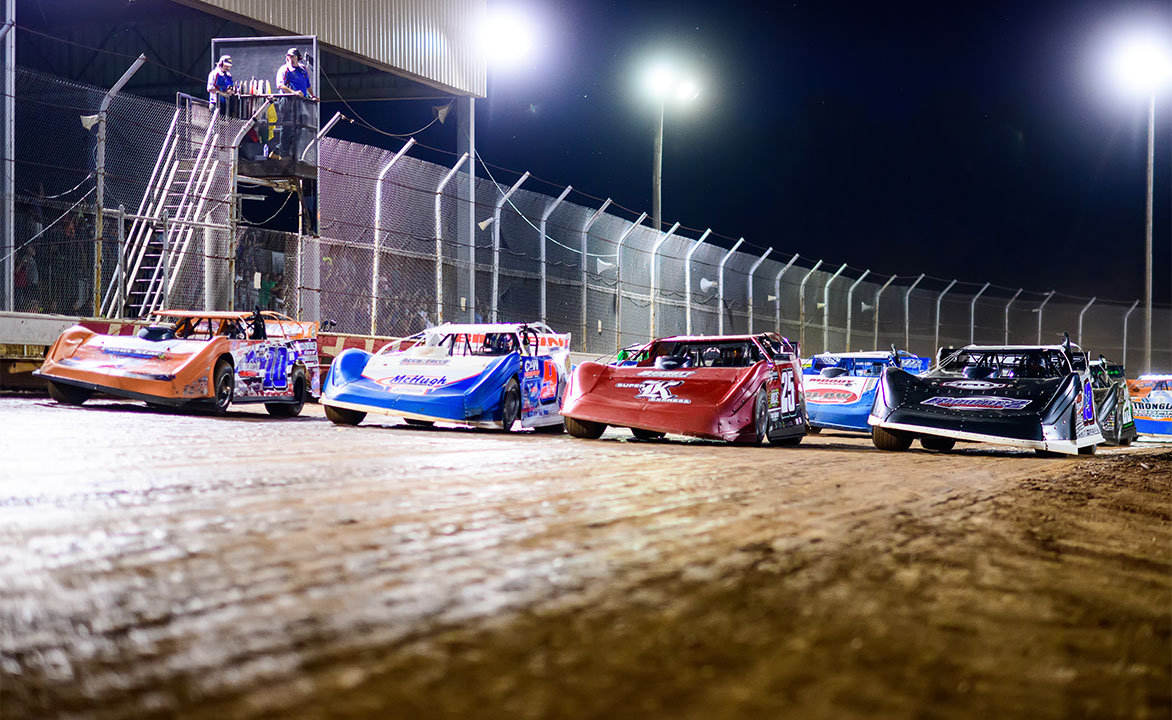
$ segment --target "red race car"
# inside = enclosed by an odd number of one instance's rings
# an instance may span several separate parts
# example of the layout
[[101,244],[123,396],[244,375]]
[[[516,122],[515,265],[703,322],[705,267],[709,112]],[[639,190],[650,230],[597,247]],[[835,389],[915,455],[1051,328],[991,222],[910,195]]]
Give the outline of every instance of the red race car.
[[807,429],[798,347],[781,337],[773,333],[757,335],[713,336],[680,336],[658,339],[615,366],[588,361],[575,368],[562,411],[567,431],[574,437],[598,439],[608,425],[628,427],[638,439],[657,439],[669,433],[748,444],[760,444],[766,436],[773,444],[798,445]]

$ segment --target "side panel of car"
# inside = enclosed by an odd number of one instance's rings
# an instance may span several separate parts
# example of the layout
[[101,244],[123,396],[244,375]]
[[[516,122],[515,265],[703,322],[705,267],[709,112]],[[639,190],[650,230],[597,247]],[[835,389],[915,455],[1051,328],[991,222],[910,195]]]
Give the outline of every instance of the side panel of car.
[[548,424],[552,421],[560,422],[560,410],[562,390],[565,384],[558,363],[549,356],[521,357],[520,381],[522,396],[522,406],[521,419],[523,428]]

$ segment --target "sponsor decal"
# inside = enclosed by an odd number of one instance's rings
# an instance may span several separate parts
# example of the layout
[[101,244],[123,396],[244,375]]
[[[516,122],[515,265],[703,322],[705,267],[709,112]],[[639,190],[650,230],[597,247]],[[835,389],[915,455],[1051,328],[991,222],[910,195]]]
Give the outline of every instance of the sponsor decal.
[[848,404],[856,402],[860,399],[859,395],[849,389],[835,387],[823,388],[811,387],[806,390],[806,397],[808,402],[819,404]]
[[694,371],[686,370],[645,370],[638,373],[639,377],[664,378],[686,378],[694,375]]
[[672,393],[672,388],[683,384],[683,380],[648,380],[640,384],[640,391],[634,396],[652,402],[690,404],[692,400],[680,398]]
[[401,374],[380,378],[374,381],[385,386],[403,385],[429,388],[446,384],[447,380],[446,376],[434,376]]
[[819,376],[810,379],[809,382],[818,384],[819,385],[829,385],[852,386],[860,382],[855,378],[824,378]]
[[444,366],[450,363],[450,359],[426,358],[404,358],[398,361],[402,365],[427,366]]
[[1094,422],[1094,406],[1092,389],[1090,381],[1085,381],[1082,393],[1082,417],[1084,424],[1090,424]]
[[947,387],[965,390],[981,391],[1004,387],[1008,387],[1006,383],[999,383],[981,380],[958,380],[941,383],[942,386]]
[[921,404],[957,410],[1020,410],[1031,404],[1032,400],[1010,398],[995,396],[963,396],[959,397],[941,396],[934,396],[921,402]]
[[188,384],[183,390],[182,395],[190,397],[195,396],[195,397],[208,395],[208,378],[204,376]]
[[168,350],[162,350],[120,347],[108,345],[105,345],[100,348],[104,353],[116,356],[164,361],[172,360],[174,357]]

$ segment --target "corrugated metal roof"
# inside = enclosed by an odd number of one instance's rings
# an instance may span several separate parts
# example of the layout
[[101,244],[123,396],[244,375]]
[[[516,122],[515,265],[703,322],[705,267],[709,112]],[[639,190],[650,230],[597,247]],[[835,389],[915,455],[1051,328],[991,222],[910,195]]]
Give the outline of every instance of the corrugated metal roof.
[[186,4],[219,14],[240,17],[250,26],[259,23],[278,34],[317,35],[319,42],[333,50],[453,93],[483,97],[486,92],[486,61],[477,43],[476,30],[486,14],[486,0],[301,0],[282,2],[270,0],[179,0]]

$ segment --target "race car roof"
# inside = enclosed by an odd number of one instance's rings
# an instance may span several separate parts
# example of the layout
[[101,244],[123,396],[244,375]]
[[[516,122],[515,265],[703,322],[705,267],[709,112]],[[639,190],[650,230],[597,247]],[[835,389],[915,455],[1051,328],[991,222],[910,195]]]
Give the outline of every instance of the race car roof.
[[[824,358],[828,357],[841,358],[864,359],[887,359],[891,355],[890,351],[856,351],[854,352],[825,352],[816,354],[811,358]],[[900,350],[899,357],[916,357],[910,353]]]
[[495,333],[510,332],[519,332],[526,327],[541,334],[557,334],[545,324],[540,322],[531,323],[496,323],[462,324],[447,323],[427,329],[424,333],[447,334],[452,333],[461,334]]
[[[160,310],[153,314],[165,317],[189,317],[215,319],[245,319],[251,317],[254,313],[250,311],[201,311],[179,310]],[[293,320],[288,317],[272,311],[261,311],[261,315],[267,318],[282,320]]]
[[1145,381],[1172,381],[1172,374],[1148,374],[1139,376],[1138,380]]
[[[963,351],[990,352],[990,351],[1011,352],[1034,350],[1050,350],[1065,351],[1065,345],[1061,344],[1056,344],[1052,345],[967,345],[950,349],[954,352]],[[1070,343],[1071,350],[1081,351],[1081,349],[1076,343]]]
[[681,335],[658,338],[654,341],[663,342],[713,342],[736,341],[745,341],[754,339],[766,334],[765,332],[751,335]]

